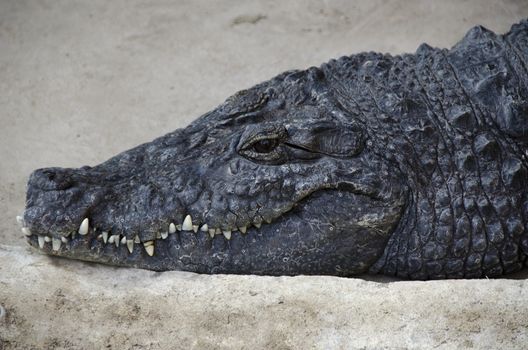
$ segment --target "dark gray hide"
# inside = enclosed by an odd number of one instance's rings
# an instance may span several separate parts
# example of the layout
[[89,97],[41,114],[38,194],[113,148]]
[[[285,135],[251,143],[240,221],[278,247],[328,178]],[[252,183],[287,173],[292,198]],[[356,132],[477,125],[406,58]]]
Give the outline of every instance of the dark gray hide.
[[226,102],[184,128],[118,155],[97,166],[74,169],[50,168],[36,170],[29,179],[26,208],[22,222],[30,244],[49,254],[109,264],[159,270],[183,270],[204,273],[232,273],[282,275],[311,274],[351,275],[368,272],[418,279],[500,276],[523,268],[528,250],[527,218],[528,214],[526,143],[528,139],[528,22],[522,21],[501,37],[481,27],[474,28],[449,51],[422,45],[415,54],[397,56],[368,52],[341,58],[304,71],[291,71],[230,97]]

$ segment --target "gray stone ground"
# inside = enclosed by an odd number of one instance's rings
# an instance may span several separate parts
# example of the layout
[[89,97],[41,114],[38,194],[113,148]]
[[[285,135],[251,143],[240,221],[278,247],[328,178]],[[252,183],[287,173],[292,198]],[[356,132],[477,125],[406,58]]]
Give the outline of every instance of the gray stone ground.
[[160,273],[95,265],[46,257],[28,249],[13,219],[24,207],[25,182],[32,169],[48,166],[74,167],[98,164],[116,153],[183,126],[236,92],[288,69],[318,65],[330,58],[366,50],[397,53],[414,51],[422,41],[438,47],[452,46],[472,26],[480,23],[497,32],[505,32],[513,22],[528,16],[528,1],[515,1],[230,1],[38,1],[0,0],[0,306],[0,349],[48,348],[71,349],[214,349],[445,348],[526,348],[528,338],[528,284],[523,275],[512,279],[467,281],[401,282],[380,278],[348,279],[328,277],[277,278],[246,276],[206,276],[177,272]]

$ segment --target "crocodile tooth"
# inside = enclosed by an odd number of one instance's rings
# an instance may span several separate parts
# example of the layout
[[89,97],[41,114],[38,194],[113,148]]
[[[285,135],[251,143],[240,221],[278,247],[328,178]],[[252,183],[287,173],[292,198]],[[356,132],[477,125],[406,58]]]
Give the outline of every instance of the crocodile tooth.
[[102,234],[103,242],[106,243],[107,243],[108,239],[108,233],[107,231],[103,231]]
[[16,218],[17,223],[22,226],[24,225],[24,221],[22,217],[23,216],[17,215]]
[[119,246],[120,240],[120,235],[112,235],[116,238],[114,238],[114,242],[117,248]]
[[38,243],[40,248],[43,249],[44,247],[45,241],[44,236],[39,235],[38,238]]
[[231,231],[234,232],[238,231],[238,229],[239,228],[235,227],[234,228],[233,227]]
[[29,228],[25,227],[22,227],[21,229],[22,233],[26,236],[31,236],[32,234]]
[[129,251],[131,254],[133,251],[134,241],[132,240],[126,240],[126,244]]
[[261,223],[254,223],[254,225],[258,230],[261,226]]
[[161,232],[157,232],[155,238],[156,239],[161,239],[162,237],[161,236]]
[[247,231],[247,227],[245,226],[241,226],[243,227],[239,227],[240,232],[243,234],[245,234]]
[[134,238],[134,243],[140,244],[139,243],[141,242],[139,237],[136,233],[136,236]]
[[191,231],[193,228],[191,215],[187,215],[184,220],[182,224],[182,230],[187,231]]
[[145,249],[146,251],[149,256],[153,256],[154,254],[154,247],[153,245],[151,246],[146,246]]
[[215,233],[215,229],[213,227],[212,229],[208,229],[209,234],[211,238],[214,238]]
[[208,226],[209,225],[205,224],[201,226],[200,231],[205,232],[209,231],[208,230]]
[[177,226],[176,224],[176,228],[179,232],[180,231],[182,230],[182,225],[178,224]]
[[63,237],[65,236],[61,237],[61,241],[64,243],[68,243],[69,240],[65,237]]
[[47,236],[44,236],[44,241],[47,242],[51,242],[51,237]]
[[216,235],[217,233],[217,235],[222,233],[223,232],[219,229],[221,228],[216,228],[215,233]]
[[161,238],[164,239],[166,239],[168,237],[169,233],[167,232],[162,232],[161,234]]
[[169,233],[173,234],[174,233],[176,232],[176,227],[174,223],[170,223],[169,228]]
[[268,224],[270,224],[272,221],[272,219],[270,218],[264,218],[264,221]]
[[195,233],[197,233],[198,229],[199,229],[199,225],[192,225],[192,228]]
[[148,241],[143,243],[144,245],[145,250],[149,256],[153,256],[154,252],[154,242],[152,241]]
[[85,218],[80,225],[78,232],[81,235],[85,235],[88,233],[89,229],[89,219],[87,218]]
[[108,239],[108,243],[111,244],[115,242],[115,235],[111,235]]
[[125,245],[127,241],[126,236],[123,236],[120,242],[122,245]]
[[229,240],[231,239],[231,230],[223,230],[222,232],[226,239]]
[[54,238],[52,240],[52,248],[54,251],[58,251],[60,249],[61,245],[61,243],[62,243],[60,239]]
[[99,234],[96,238],[97,240],[101,240],[102,238],[102,234]]

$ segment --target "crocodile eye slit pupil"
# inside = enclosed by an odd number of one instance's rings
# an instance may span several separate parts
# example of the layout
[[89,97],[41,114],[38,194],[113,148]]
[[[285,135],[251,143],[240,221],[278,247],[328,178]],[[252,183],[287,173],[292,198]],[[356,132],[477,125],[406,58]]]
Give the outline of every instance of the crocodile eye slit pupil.
[[278,145],[277,140],[271,139],[263,139],[254,143],[253,146],[254,151],[258,153],[269,153],[275,149],[277,145]]

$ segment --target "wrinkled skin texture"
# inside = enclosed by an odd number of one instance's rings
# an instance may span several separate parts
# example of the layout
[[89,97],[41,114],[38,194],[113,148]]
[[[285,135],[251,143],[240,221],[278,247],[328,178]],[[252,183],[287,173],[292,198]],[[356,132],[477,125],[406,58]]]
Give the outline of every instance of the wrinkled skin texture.
[[[526,143],[528,139],[528,23],[523,21],[502,37],[478,26],[451,50],[442,50],[423,45],[413,54],[399,56],[365,53],[333,60],[317,68],[287,72],[234,96],[190,125],[118,155],[97,166],[74,169],[49,168],[36,170],[29,179],[23,224],[27,229],[29,243],[49,254],[122,266],[131,266],[161,271],[173,269],[205,273],[238,273],[280,275],[325,274],[348,276],[360,273],[381,273],[415,279],[493,277],[522,269],[528,250],[527,219],[528,215]],[[90,219],[87,235],[77,233],[84,218]],[[189,213],[195,230],[180,227]],[[39,248],[38,235],[61,245],[42,241]],[[108,242],[102,233],[115,237]]]

